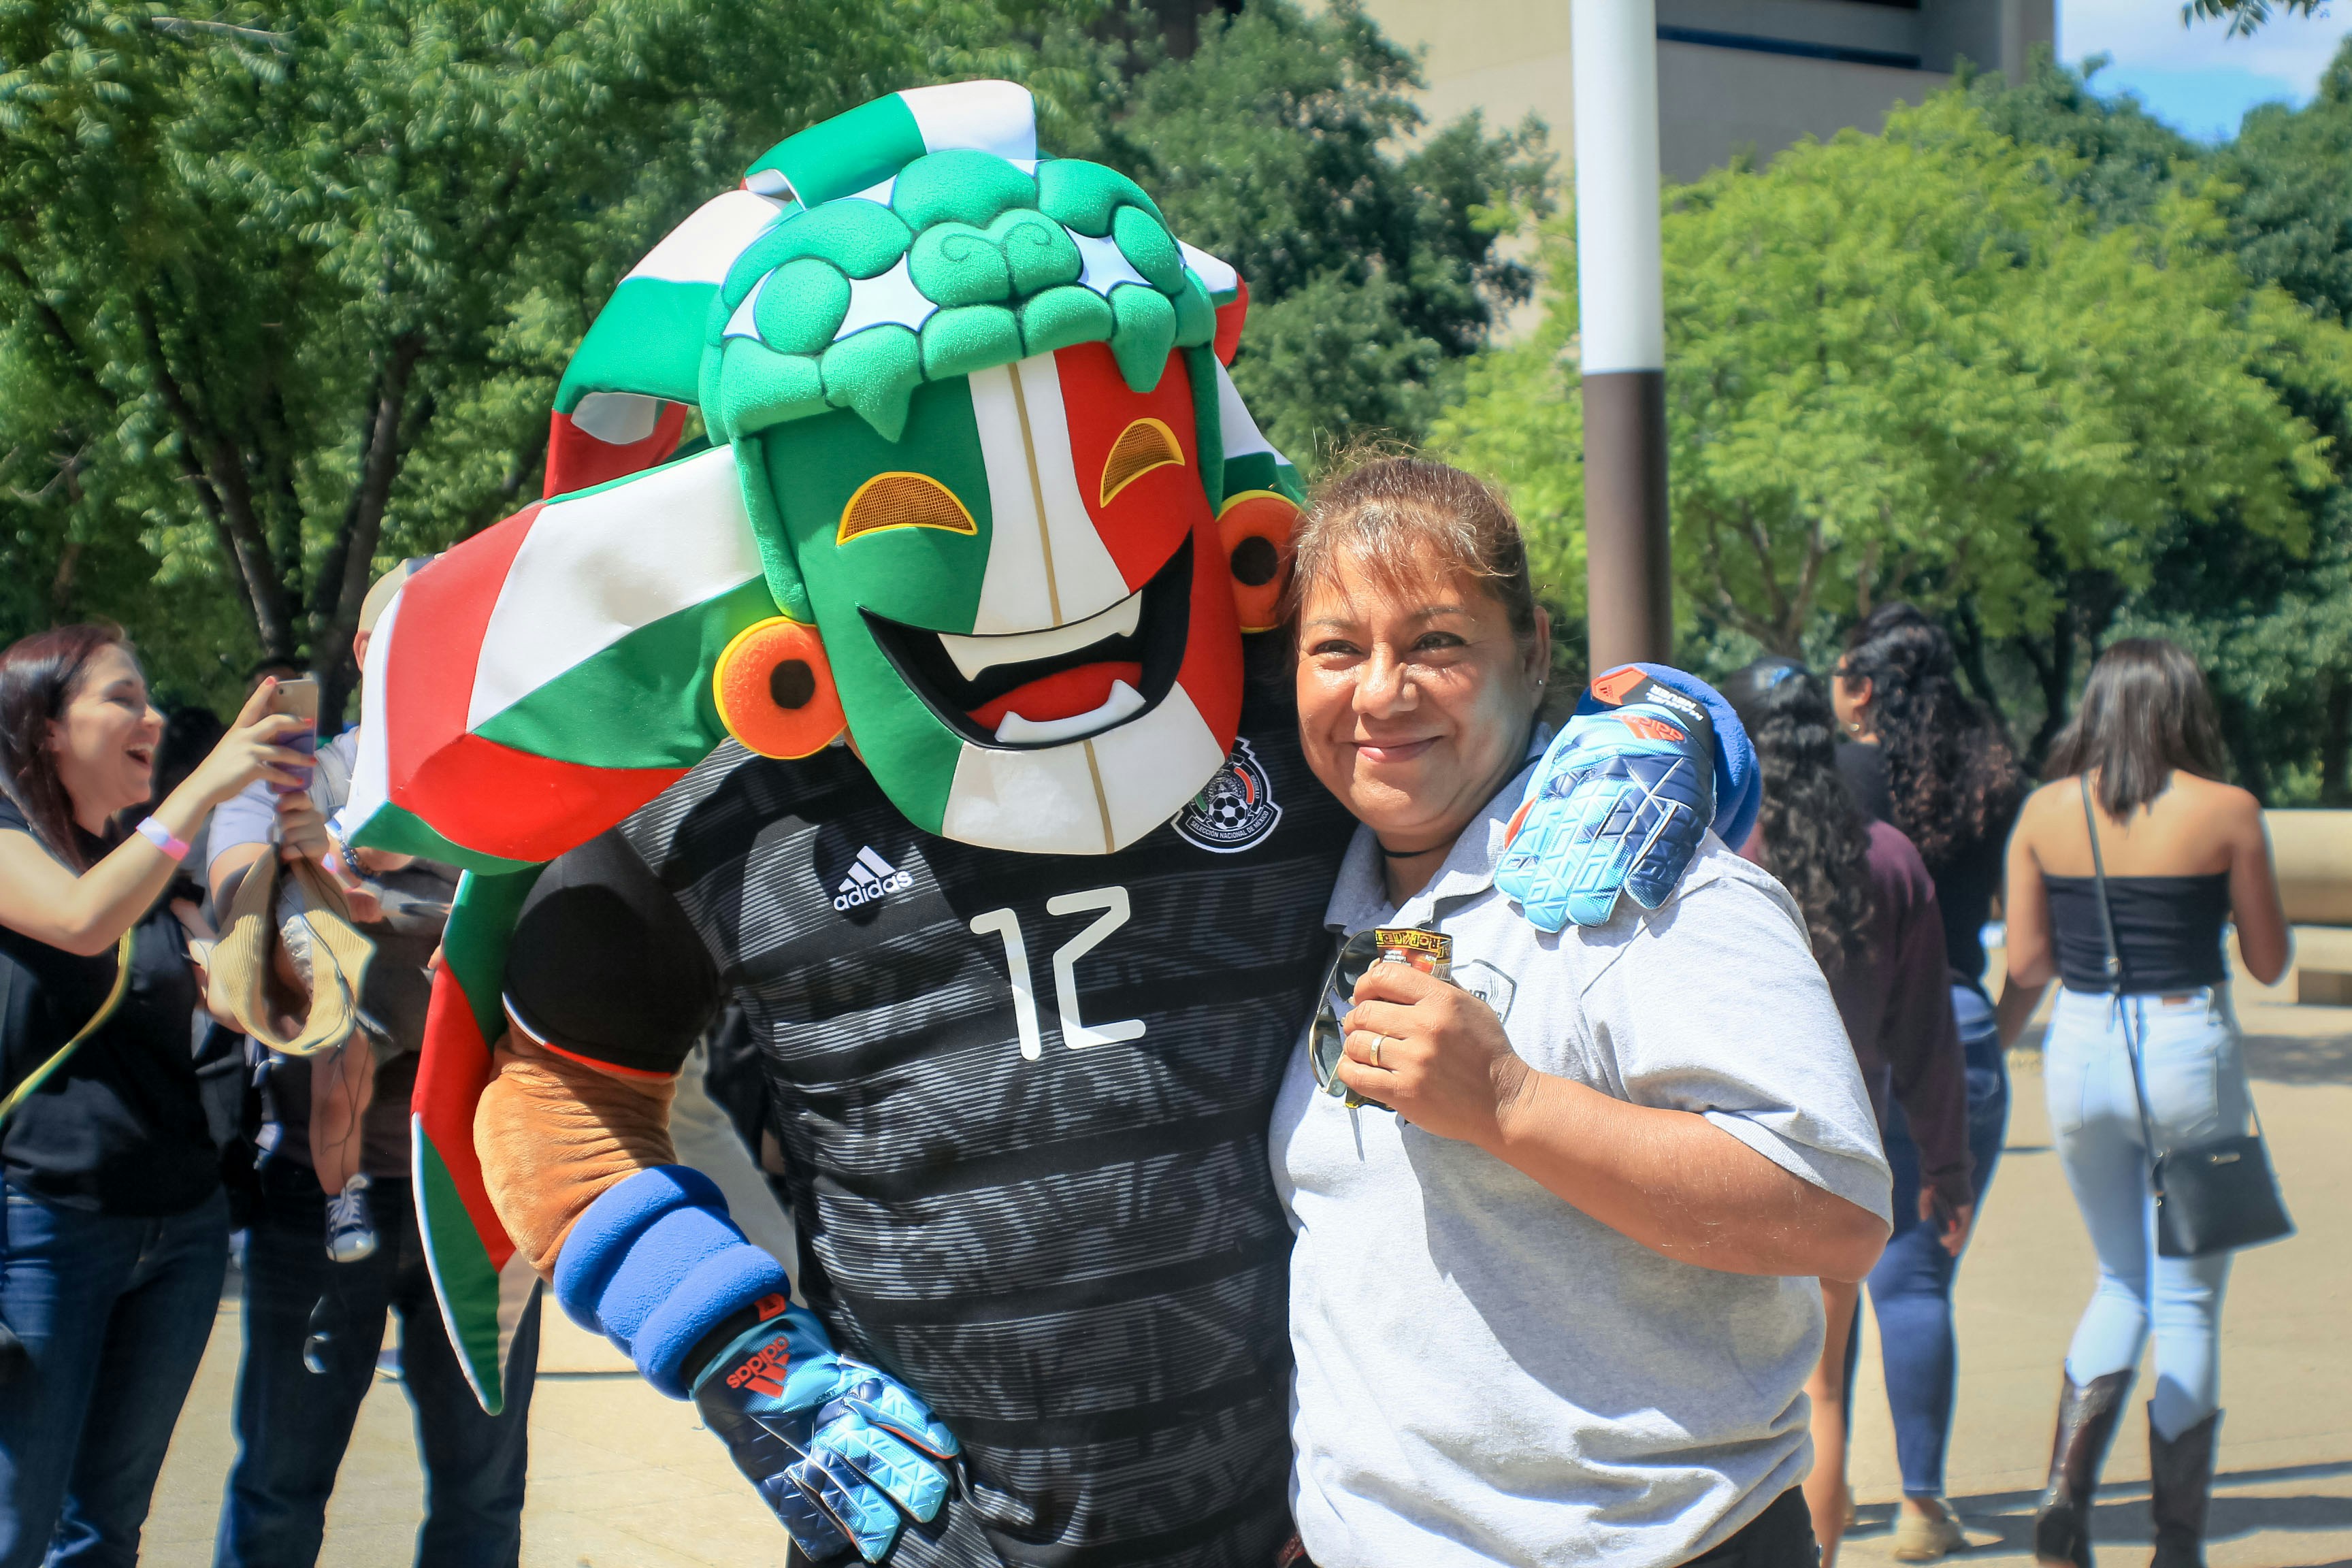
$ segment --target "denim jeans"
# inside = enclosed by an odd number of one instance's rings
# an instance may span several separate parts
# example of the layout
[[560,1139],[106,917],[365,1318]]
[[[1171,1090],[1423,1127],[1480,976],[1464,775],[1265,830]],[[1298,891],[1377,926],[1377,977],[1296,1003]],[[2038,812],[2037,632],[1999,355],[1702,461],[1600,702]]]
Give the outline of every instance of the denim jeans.
[[[1891,1107],[1885,1143],[1893,1173],[1893,1235],[1866,1283],[1880,1332],[1884,1374],[1895,1432],[1898,1462],[1906,1497],[1940,1497],[1957,1390],[1957,1349],[1950,1294],[1959,1261],[1944,1249],[1936,1226],[1919,1218],[1920,1156],[1898,1105]],[[1954,984],[1950,994],[1966,1060],[1972,1187],[1979,1215],[2001,1152],[2008,1120],[2009,1087],[1992,1008],[1974,987]],[[1849,1391],[1859,1335],[1849,1338]]]
[[[527,1452],[527,1426],[537,1352],[540,1304],[535,1293],[516,1335],[505,1410],[496,1418],[483,1413],[452,1351],[427,1273],[407,1182],[376,1177],[369,1194],[380,1243],[375,1254],[361,1262],[335,1264],[325,1254],[325,1196],[310,1171],[282,1158],[265,1166],[246,1256],[246,1346],[235,1416],[240,1452],[231,1473],[216,1537],[215,1568],[309,1568],[320,1555],[326,1507],[359,1410],[373,1381],[389,1311],[399,1313],[402,1380],[413,1407],[425,1479],[426,1514],[417,1537],[417,1562],[432,1568],[511,1568],[518,1561]],[[316,1373],[303,1361],[313,1310],[323,1300],[331,1334]]]
[[5,1237],[0,1237],[0,1316],[24,1342],[30,1366],[0,1387],[0,1568],[133,1564],[155,1479],[217,1313],[227,1253],[226,1202],[219,1191],[186,1214],[161,1218],[114,1215],[56,1207],[11,1188],[5,1194]]
[[2103,995],[2062,990],[2045,1043],[2045,1081],[2055,1144],[2098,1258],[2097,1284],[2068,1351],[2066,1373],[2076,1383],[2137,1366],[2152,1327],[2156,1340],[2157,1384],[2151,1400],[2154,1426],[2169,1439],[2200,1422],[2219,1407],[2218,1330],[2231,1255],[2168,1259],[2156,1254],[2149,1166],[2121,1025],[2126,1011],[2140,1044],[2147,1102],[2159,1149],[2243,1131],[2251,1098],[2226,990],[2207,988],[2175,997]]

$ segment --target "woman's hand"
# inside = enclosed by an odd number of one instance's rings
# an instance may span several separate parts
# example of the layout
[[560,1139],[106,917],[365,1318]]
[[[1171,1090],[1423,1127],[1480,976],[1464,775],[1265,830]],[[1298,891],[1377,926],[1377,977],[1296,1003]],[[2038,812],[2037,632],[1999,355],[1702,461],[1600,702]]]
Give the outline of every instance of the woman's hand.
[[1974,1205],[1963,1205],[1948,1209],[1939,1205],[1933,1188],[1923,1186],[1917,1195],[1921,1221],[1937,1226],[1938,1242],[1952,1258],[1958,1258],[1964,1251],[1972,1230]]
[[1384,962],[1372,964],[1353,992],[1356,1005],[1345,1020],[1344,1058],[1335,1071],[1356,1093],[1387,1106],[1423,1131],[1491,1150],[1501,1144],[1504,1121],[1535,1073],[1513,1050],[1498,1018],[1481,998],[1408,964]]
[[195,791],[205,810],[225,802],[258,778],[292,788],[300,784],[312,759],[282,742],[309,730],[308,721],[295,715],[272,713],[269,710],[278,684],[274,679],[265,679],[250,695],[225,737],[188,777],[181,789]]

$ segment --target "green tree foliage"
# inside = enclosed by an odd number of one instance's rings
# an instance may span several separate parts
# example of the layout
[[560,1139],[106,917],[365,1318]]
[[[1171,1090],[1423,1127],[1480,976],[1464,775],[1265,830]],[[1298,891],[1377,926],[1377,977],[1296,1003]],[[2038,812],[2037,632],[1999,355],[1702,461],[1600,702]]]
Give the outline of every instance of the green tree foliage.
[[[2284,405],[2327,440],[2328,482],[2298,499],[2306,515],[2306,548],[2226,521],[2218,533],[2175,518],[2149,543],[2155,566],[2144,586],[2131,587],[2095,565],[2068,574],[2060,584],[2061,609],[2048,634],[1989,646],[1977,663],[1990,690],[2011,687],[2011,667],[2025,667],[2022,709],[2040,709],[2043,735],[2062,718],[2091,658],[2106,637],[2144,632],[2171,637],[2194,649],[2210,675],[2241,780],[2277,804],[2352,802],[2345,764],[2352,739],[2352,423],[2340,376],[2326,359],[2285,356],[2263,367]],[[2340,55],[2313,103],[2297,111],[2272,105],[2249,115],[2235,143],[2207,153],[2155,123],[2131,100],[2101,100],[2082,79],[2043,61],[2014,89],[1980,79],[1975,96],[1994,125],[2021,139],[2063,147],[2079,159],[2065,184],[2105,225],[2142,222],[2176,189],[2210,200],[2228,224],[2217,247],[2234,257],[2252,283],[2276,285],[2325,324],[2346,325],[2352,302],[2352,68]]]
[[[2198,19],[2228,19],[2227,37],[2250,36],[2271,19],[2273,13],[2273,0],[2189,0],[2180,7],[2183,26]],[[2328,0],[2276,0],[2275,9],[2278,14],[2309,16],[2323,14]]]
[[[1418,65],[1349,0],[1308,16],[1287,0],[1258,0],[1237,14],[1203,16],[1188,56],[1157,58],[1148,45],[1076,75],[1107,86],[1091,104],[1086,153],[1140,172],[1180,235],[1237,266],[1253,291],[1250,324],[1233,376],[1271,439],[1302,465],[1348,438],[1376,433],[1418,439],[1458,383],[1458,367],[1486,342],[1497,310],[1529,298],[1534,272],[1503,241],[1550,210],[1545,130],[1532,120],[1507,133],[1491,133],[1475,112],[1431,133],[1409,93],[1422,83]],[[1096,60],[1114,51],[1090,44]]]
[[[2024,149],[1997,132],[1961,90],[1891,116],[1885,133],[1795,147],[1764,170],[1727,169],[1669,194],[1664,231],[1671,490],[1678,594],[1702,647],[1728,661],[1760,647],[1799,654],[1878,599],[1897,595],[1968,615],[1994,640],[2046,634],[2062,609],[2067,574],[2096,567],[2130,590],[2146,584],[2170,520],[2249,531],[2300,552],[2309,525],[2302,496],[2328,479],[2317,432],[2284,405],[2266,371],[2293,360],[2315,381],[2352,372],[2352,339],[2319,325],[2277,290],[2252,290],[2222,249],[2223,227],[2210,202],[2168,187],[2141,224],[2105,226],[2065,189],[2083,175],[2077,161],[2057,148]],[[1570,294],[1555,292],[1548,331],[1473,372],[1469,396],[1441,431],[1471,464],[1509,481],[1559,568],[1581,555]]]
[[1540,131],[1495,137],[1466,121],[1412,144],[1414,64],[1345,4],[1309,19],[1283,0],[1202,18],[1095,0],[902,0],[885,9],[840,0],[289,0],[273,9],[245,0],[193,17],[121,0],[0,0],[0,642],[61,617],[110,616],[132,626],[168,692],[226,703],[257,654],[302,658],[341,689],[354,616],[373,573],[403,555],[441,549],[538,494],[554,377],[614,283],[658,236],[782,135],[892,88],[984,74],[1022,78],[1035,90],[1049,147],[1132,163],[1154,185],[1184,237],[1240,264],[1257,304],[1250,350],[1235,373],[1276,438],[1309,458],[1318,441],[1364,425],[1416,433],[1497,306],[1525,295],[1528,275],[1496,253],[1497,237],[1541,198]]
[[[2249,784],[2278,801],[2352,805],[2347,752],[2352,752],[2352,389],[2340,379],[2313,378],[2290,363],[2277,372],[2284,400],[2329,438],[2333,479],[2311,502],[2311,546],[2306,554],[2284,553],[2271,542],[2248,537],[2222,552],[2170,550],[2154,584],[2129,606],[2126,626],[2162,631],[2194,647],[2211,671],[2242,772]],[[2352,45],[2331,63],[2314,101],[2299,110],[2268,105],[2249,115],[2234,142],[2210,160],[2235,254],[2251,279],[2287,291],[2323,321],[2352,326]]]
[[[51,584],[49,612],[116,613],[155,643],[155,616],[124,534],[137,533],[165,589],[199,583],[242,612],[255,648],[341,676],[359,602],[378,558],[439,547],[536,492],[551,376],[615,277],[659,233],[782,132],[927,73],[936,52],[971,34],[974,16],[954,7],[900,5],[887,18],[824,0],[583,5],[558,0],[236,3],[197,20],[111,0],[5,0],[0,12],[0,279],[11,398],[0,443],[17,564]],[[181,643],[158,662],[210,672],[215,695],[239,659],[217,614],[174,626]]]

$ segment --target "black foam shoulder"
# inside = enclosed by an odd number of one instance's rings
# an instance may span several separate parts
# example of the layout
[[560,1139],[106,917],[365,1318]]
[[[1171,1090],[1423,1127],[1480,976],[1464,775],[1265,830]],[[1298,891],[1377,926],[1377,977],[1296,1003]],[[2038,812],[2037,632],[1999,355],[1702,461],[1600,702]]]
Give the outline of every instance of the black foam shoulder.
[[547,867],[522,908],[509,952],[505,980],[507,1005],[525,1029],[560,1050],[633,1070],[668,1073],[677,1069],[719,1007],[721,993],[712,959],[676,899],[617,831],[606,833],[564,855]]

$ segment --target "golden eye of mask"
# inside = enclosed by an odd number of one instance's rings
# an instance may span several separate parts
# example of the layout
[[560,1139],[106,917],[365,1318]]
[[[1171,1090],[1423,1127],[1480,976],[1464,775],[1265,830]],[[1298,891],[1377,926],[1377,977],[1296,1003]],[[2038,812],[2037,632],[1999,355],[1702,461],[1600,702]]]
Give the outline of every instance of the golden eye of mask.
[[934,528],[968,535],[977,534],[976,524],[966,508],[944,485],[924,474],[894,470],[877,475],[861,485],[845,506],[836,532],[837,546],[861,535],[889,529],[910,527]]
[[1175,437],[1167,425],[1156,418],[1139,418],[1129,424],[1114,443],[1107,459],[1100,488],[1100,504],[1107,506],[1121,490],[1149,471],[1169,465],[1181,466],[1185,460]]

